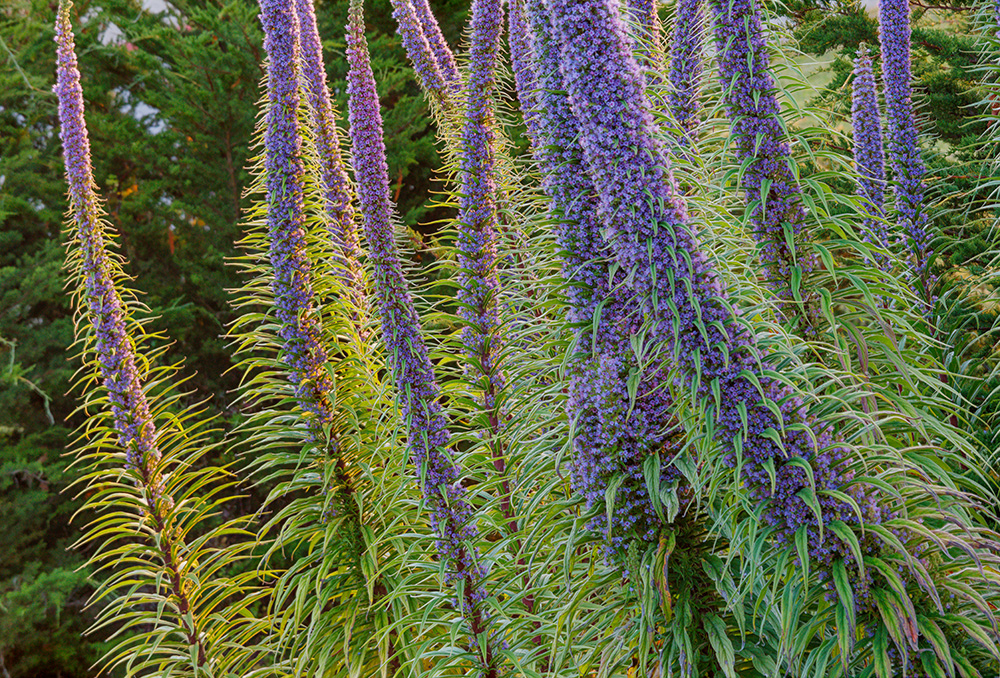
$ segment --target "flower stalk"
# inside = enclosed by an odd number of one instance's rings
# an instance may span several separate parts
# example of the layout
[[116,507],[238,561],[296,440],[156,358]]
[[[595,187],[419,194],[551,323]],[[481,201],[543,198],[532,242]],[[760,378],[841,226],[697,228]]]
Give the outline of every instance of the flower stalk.
[[397,23],[397,30],[418,81],[423,88],[441,105],[447,105],[450,100],[450,95],[453,87],[446,78],[428,39],[412,0],[391,0],[392,14]]
[[428,0],[412,0],[414,10],[418,19],[424,35],[432,50],[437,67],[450,87],[457,88],[460,84],[461,77],[452,51],[444,37],[439,24],[433,13]]
[[336,112],[333,107],[327,82],[313,0],[295,0],[294,7],[300,30],[301,62],[306,94],[312,114],[315,143],[320,162],[328,224],[337,251],[337,268],[342,277],[345,292],[356,310],[364,304],[364,283],[359,263],[360,251],[350,184],[342,157]]
[[[855,60],[854,77],[852,92],[852,121],[854,136],[854,157],[859,177],[857,192],[864,202],[864,206],[868,213],[862,224],[864,238],[879,248],[889,249],[889,236],[884,223],[885,170],[881,116],[877,98],[877,90],[870,56],[866,48],[861,48]],[[877,254],[876,264],[884,271],[890,270],[890,260],[885,254]]]
[[928,229],[928,218],[924,205],[923,177],[925,170],[921,157],[911,95],[910,30],[909,0],[879,0],[879,22],[889,159],[893,174],[893,186],[900,231],[904,235],[909,256],[925,301],[929,301],[932,281],[930,273],[931,239]]
[[703,0],[678,0],[674,19],[673,36],[670,59],[668,106],[680,129],[679,141],[683,147],[691,147],[697,138],[697,129],[699,124],[700,98],[703,67],[702,63],[704,34]]
[[[611,251],[602,238],[598,199],[592,179],[586,172],[582,150],[577,140],[581,127],[571,111],[562,75],[558,35],[541,0],[528,0],[527,9],[535,67],[529,80],[536,83],[532,99],[521,106],[538,109],[534,116],[535,156],[543,173],[543,187],[550,200],[550,216],[555,225],[564,275],[568,282],[568,320],[574,331],[574,353],[571,365],[567,412],[574,426],[573,486],[591,508],[604,507],[609,484],[619,482],[611,515],[602,511],[590,527],[605,534],[606,554],[629,576],[625,555],[633,541],[653,542],[662,523],[647,489],[643,470],[647,457],[660,451],[666,441],[665,429],[670,421],[670,396],[661,385],[665,376],[657,370],[640,366],[629,341],[641,328],[642,319],[626,281],[627,272],[612,266]],[[659,470],[667,483],[678,477],[669,463],[671,455],[664,449]],[[633,399],[628,389],[631,375],[641,376]]]
[[737,162],[745,164],[740,187],[745,193],[753,235],[757,242],[765,280],[780,298],[786,302],[801,301],[799,283],[813,267],[812,257],[798,249],[805,221],[800,191],[770,68],[767,41],[762,28],[760,12],[754,0],[712,0],[719,76],[730,121]]
[[488,678],[500,675],[486,606],[485,570],[478,562],[478,549],[473,544],[478,532],[458,468],[447,453],[450,435],[433,370],[420,329],[420,325],[393,237],[392,211],[381,114],[364,29],[361,0],[351,0],[347,38],[349,114],[355,172],[365,234],[373,267],[385,349],[397,390],[399,406],[407,429],[409,454],[431,515],[431,524],[438,536],[437,549],[447,565],[445,583],[459,589],[458,607],[466,623],[469,649],[479,654],[482,674]]
[[174,506],[161,470],[161,455],[157,441],[158,435],[145,391],[135,344],[128,332],[128,311],[116,283],[116,267],[108,251],[109,239],[94,181],[88,132],[84,116],[84,101],[70,17],[71,0],[61,0],[54,29],[57,53],[56,93],[72,223],[71,246],[78,250],[70,258],[76,257],[83,287],[81,297],[94,332],[97,366],[107,393],[110,411],[119,446],[125,453],[125,468],[134,475],[153,534],[152,546],[163,566],[162,580],[174,601],[173,607],[180,632],[191,649],[192,662],[199,668],[208,664],[208,653],[186,584],[185,569],[179,558],[182,538],[172,532],[170,516]]
[[[851,483],[851,473],[844,468],[845,455],[827,427],[818,425],[808,415],[801,400],[767,374],[757,359],[756,338],[736,319],[723,284],[689,224],[685,205],[655,138],[649,102],[644,95],[640,70],[631,54],[615,0],[551,0],[552,17],[560,36],[561,61],[573,114],[579,123],[584,164],[597,190],[600,217],[615,260],[629,276],[629,285],[641,303],[654,341],[661,345],[680,374],[673,388],[699,403],[730,468],[739,469],[741,482],[754,500],[765,503],[764,519],[779,546],[791,547],[796,533],[804,531],[812,559],[828,567],[837,559],[852,562],[849,546],[825,529],[834,520],[857,525],[859,518],[849,503],[823,492],[831,490],[847,493],[861,507],[866,522],[880,522],[883,510],[870,497],[870,488]],[[813,511],[812,496],[816,496],[821,512]],[[767,399],[777,411],[765,405]]]

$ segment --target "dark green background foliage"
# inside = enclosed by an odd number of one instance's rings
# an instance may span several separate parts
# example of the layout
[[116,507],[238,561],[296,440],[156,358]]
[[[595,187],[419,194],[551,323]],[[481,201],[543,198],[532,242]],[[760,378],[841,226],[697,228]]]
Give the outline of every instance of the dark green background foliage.
[[[136,0],[79,0],[73,16],[97,181],[135,286],[184,357],[196,392],[213,397],[208,406],[232,419],[239,413],[227,409],[236,377],[226,373],[231,354],[220,336],[231,319],[227,291],[239,284],[225,259],[235,253],[250,144],[262,80],[262,39],[254,0],[172,0],[168,19],[145,12]],[[74,474],[62,452],[75,425],[70,304],[64,289],[61,225],[65,204],[54,82],[53,3],[46,0],[4,0],[0,6],[0,282],[0,576],[0,676],[87,676],[103,650],[100,633],[81,637],[93,616],[83,608],[95,585],[83,564],[87,553],[69,550],[85,517],[69,520],[81,503],[68,488]],[[984,129],[971,118],[980,111],[975,45],[967,19],[970,9],[963,0],[956,10],[921,18],[914,31],[914,69],[934,195],[951,196],[938,246],[942,305],[954,333],[955,361],[968,361],[985,375],[994,342],[989,334],[1000,305],[983,303],[993,290],[969,292],[990,246],[989,214],[965,214],[993,150],[978,145]],[[432,121],[396,36],[388,0],[368,2],[369,40],[384,110],[390,174],[405,222],[423,236],[433,236],[432,224],[443,215],[432,199],[442,186],[435,173],[440,164]],[[794,18],[801,49],[818,55],[833,52],[833,80],[822,104],[849,115],[849,62],[859,43],[877,44],[877,24],[852,5],[808,1],[779,9]],[[347,3],[326,1],[317,6],[332,88],[340,112],[346,109],[344,42]],[[451,45],[462,43],[468,3],[458,0],[436,0],[433,5]],[[995,384],[971,380],[961,386],[966,396],[982,402]],[[988,443],[995,433],[984,428],[980,436]]]
[[[226,414],[236,376],[225,373],[231,356],[221,336],[231,317],[226,292],[239,282],[225,259],[234,254],[251,140],[263,74],[262,36],[254,0],[174,0],[167,21],[131,0],[80,1],[74,5],[74,18],[97,183],[135,285],[185,358],[193,389],[212,398],[209,406]],[[68,488],[74,475],[62,453],[78,420],[74,415],[72,321],[64,283],[61,226],[66,205],[55,96],[53,26],[56,4],[41,0],[5,0],[0,6],[0,261],[0,513],[0,676],[87,676],[102,653],[101,634],[81,637],[93,616],[82,612],[95,584],[86,570],[77,571],[88,554],[69,550],[85,517],[69,520],[80,504]],[[440,165],[428,111],[396,37],[388,0],[373,4],[369,35],[386,111],[390,172],[399,187],[400,210],[412,228],[437,218],[425,200],[437,188],[434,170]],[[341,111],[346,103],[343,29],[347,3],[328,2],[317,5],[333,89]],[[464,2],[434,2],[449,40],[458,44],[465,21]]]

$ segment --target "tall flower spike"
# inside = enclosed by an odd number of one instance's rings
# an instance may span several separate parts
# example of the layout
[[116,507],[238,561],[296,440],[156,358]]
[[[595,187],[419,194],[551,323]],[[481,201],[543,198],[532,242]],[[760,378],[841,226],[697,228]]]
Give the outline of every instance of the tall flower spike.
[[327,355],[320,336],[320,325],[313,299],[310,265],[306,248],[306,226],[303,202],[303,186],[304,172],[298,116],[299,100],[299,55],[298,22],[293,8],[287,0],[260,0],[260,17],[264,32],[264,45],[267,56],[268,102],[265,141],[265,166],[268,209],[267,222],[270,245],[270,260],[274,272],[273,291],[284,360],[288,366],[289,377],[304,410],[311,415],[309,423],[312,434],[318,438],[334,418],[334,405],[330,396],[333,391],[333,380],[326,369]]
[[[363,12],[360,0],[351,0],[347,38],[349,115],[355,173],[365,233],[373,266],[384,344],[397,390],[400,409],[407,428],[409,452],[431,513],[432,526],[438,534],[437,547],[447,566],[446,583],[455,585],[461,592],[458,606],[468,626],[470,650],[479,649],[485,677],[494,678],[498,675],[493,637],[489,630],[483,569],[477,564],[478,550],[469,544],[477,535],[472,512],[459,477],[459,470],[448,456],[449,431],[439,400],[439,390],[420,330],[418,319],[393,238],[392,213],[381,115],[364,32]],[[481,647],[477,639],[486,638]]]
[[[729,467],[741,468],[741,480],[754,500],[766,503],[763,514],[779,546],[790,547],[797,532],[802,530],[820,572],[828,576],[834,560],[853,561],[848,546],[824,529],[805,499],[810,483],[804,468],[790,461],[797,458],[811,465],[824,524],[834,520],[857,524],[858,518],[848,502],[830,497],[824,490],[838,490],[851,496],[862,508],[867,522],[882,520],[881,508],[864,494],[871,488],[849,484],[853,475],[844,468],[844,451],[834,441],[829,430],[809,418],[800,399],[765,374],[756,357],[755,338],[735,319],[719,277],[701,249],[655,138],[650,106],[643,93],[641,73],[630,52],[615,0],[551,0],[552,17],[561,39],[561,63],[574,115],[578,121],[585,164],[598,194],[600,214],[615,259],[629,275],[628,280],[650,322],[650,338],[672,354],[678,375],[675,388],[688,391],[714,424],[715,438]],[[857,582],[856,599],[865,598],[865,582]],[[766,399],[778,406],[777,415],[762,402]]]
[[433,51],[436,63],[444,78],[451,87],[458,87],[461,79],[454,55],[444,36],[429,4],[428,0],[412,0],[414,9],[423,31],[424,35]]
[[341,153],[336,113],[332,105],[324,68],[321,42],[318,32],[313,0],[295,0],[295,10],[300,29],[302,68],[306,86],[306,95],[310,103],[315,131],[315,142],[320,160],[329,225],[335,245],[341,251],[337,267],[342,275],[346,292],[357,309],[364,303],[363,279],[359,265],[360,251],[355,223],[351,189]]
[[83,96],[69,12],[72,2],[65,0],[60,6],[56,20],[57,73],[56,90],[71,214],[75,227],[72,240],[79,251],[85,305],[96,336],[96,352],[100,372],[106,389],[119,445],[125,452],[125,466],[140,475],[142,487],[152,501],[163,495],[163,483],[157,468],[161,457],[157,444],[157,434],[138,369],[135,345],[127,331],[127,310],[115,282],[114,267],[107,250],[107,236],[98,197],[95,192],[88,131],[85,122]]
[[137,365],[136,348],[127,331],[127,310],[115,283],[114,265],[107,251],[105,226],[101,218],[101,207],[95,191],[88,132],[85,121],[83,96],[69,12],[73,3],[69,0],[61,0],[57,13],[55,36],[57,47],[57,73],[55,91],[57,97],[71,214],[75,227],[71,241],[78,249],[78,269],[82,277],[84,302],[96,337],[95,347],[99,371],[106,390],[119,445],[126,453],[126,468],[137,473],[150,528],[154,534],[150,540],[165,571],[151,576],[166,587],[173,601],[169,607],[177,613],[176,626],[191,649],[191,657],[198,668],[209,663],[208,651],[186,583],[185,567],[177,558],[183,547],[183,537],[172,533],[170,515],[174,499],[167,494],[159,466],[161,455],[157,445],[157,433]]
[[[888,249],[890,243],[884,221],[885,175],[881,117],[877,99],[877,94],[871,59],[866,48],[861,48],[855,60],[854,77],[852,93],[852,118],[854,142],[854,157],[859,177],[857,190],[865,205],[868,215],[863,221],[864,237],[876,247]],[[890,267],[890,259],[884,255],[877,255],[876,260],[881,270],[888,271]]]
[[[666,376],[655,370],[641,371],[629,340],[640,328],[642,317],[625,282],[626,272],[612,269],[609,250],[602,237],[594,186],[583,165],[582,151],[578,143],[579,126],[568,103],[560,70],[558,37],[540,0],[528,0],[534,70],[524,78],[537,84],[533,99],[537,97],[537,115],[533,116],[535,155],[543,174],[543,186],[550,199],[550,211],[561,253],[563,274],[568,281],[569,320],[574,330],[575,349],[569,368],[570,380],[567,410],[574,427],[573,486],[592,509],[606,506],[607,489],[617,476],[619,484],[609,522],[606,510],[600,511],[591,528],[605,532],[607,555],[618,565],[624,564],[629,545],[635,540],[652,542],[661,524],[649,495],[643,473],[644,458],[658,450],[666,438],[663,430],[670,419],[670,401],[663,384]],[[633,403],[627,386],[632,373],[642,375]],[[677,476],[669,464],[672,453],[661,452],[663,476]]]
[[391,0],[392,14],[397,23],[397,31],[419,82],[424,89],[433,96],[435,100],[442,104],[447,104],[452,87],[446,79],[432,49],[413,4],[412,0]]
[[461,134],[459,174],[461,196],[459,206],[457,243],[459,272],[459,315],[463,319],[462,340],[471,363],[477,365],[484,378],[481,387],[483,396],[482,405],[492,415],[497,409],[496,399],[505,382],[498,356],[501,352],[498,296],[500,292],[497,265],[498,218],[495,147],[496,141],[495,122],[491,99],[495,86],[495,70],[499,52],[503,13],[500,0],[473,0],[472,8],[468,82],[465,123]]
[[536,56],[533,51],[530,40],[530,29],[525,15],[524,0],[510,0],[508,11],[509,26],[508,31],[508,42],[518,101],[532,146],[536,148],[539,146],[539,120],[536,66]]
[[668,106],[680,129],[681,135],[679,140],[682,146],[692,146],[697,137],[697,129],[699,124],[700,96],[702,83],[704,36],[703,0],[678,0],[675,12],[670,60]]
[[745,192],[750,212],[749,216],[767,281],[782,300],[793,299],[793,266],[799,266],[804,276],[812,267],[812,262],[801,252],[795,251],[804,223],[805,215],[776,95],[774,81],[770,73],[767,46],[755,0],[712,0],[719,71],[738,161],[750,164],[742,174],[741,187]]
[[925,169],[920,154],[917,131],[911,100],[910,17],[908,0],[879,0],[879,19],[884,91],[886,106],[886,128],[890,161],[893,172],[895,201],[901,232],[905,234],[913,268],[916,272],[925,299],[929,299],[931,281],[929,272],[930,244],[927,215],[924,209],[924,191],[922,181]]

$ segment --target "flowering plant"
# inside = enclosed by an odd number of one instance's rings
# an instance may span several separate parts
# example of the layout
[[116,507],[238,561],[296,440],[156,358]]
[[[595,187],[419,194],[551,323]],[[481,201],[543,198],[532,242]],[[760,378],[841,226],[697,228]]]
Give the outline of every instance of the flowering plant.
[[[246,418],[220,442],[210,443],[211,422],[187,402],[160,338],[144,333],[145,310],[126,287],[94,189],[68,0],[62,0],[57,27],[60,113],[71,206],[67,244],[79,320],[86,422],[78,448],[95,520],[84,539],[101,543],[94,561],[108,570],[102,622],[129,631],[107,660],[134,675],[629,675],[989,676],[1000,660],[995,609],[1000,595],[1000,544],[967,473],[982,466],[974,409],[954,401],[931,308],[931,211],[918,190],[922,170],[908,91],[908,16],[887,0],[881,14],[889,142],[897,199],[886,207],[876,77],[866,55],[858,59],[854,117],[855,166],[838,157],[850,191],[805,170],[794,149],[814,142],[789,125],[769,50],[766,13],[752,0],[679,1],[669,34],[653,5],[583,0],[473,0],[466,56],[451,51],[426,0],[392,0],[400,35],[437,121],[456,214],[439,268],[456,291],[441,300],[425,294],[399,237],[390,192],[380,103],[365,35],[363,2],[351,0],[347,33],[347,134],[331,102],[312,0],[259,0],[267,56],[255,173],[239,266],[246,281],[232,301],[242,313],[229,332],[244,378],[239,396]],[[266,488],[266,503],[248,516],[227,508],[243,482]],[[227,468],[204,461],[218,444],[242,452]],[[509,133],[523,122],[530,153],[516,157]],[[506,24],[513,84],[509,89],[501,37]],[[718,91],[700,80],[714,68]],[[701,47],[714,34],[714,59]]]

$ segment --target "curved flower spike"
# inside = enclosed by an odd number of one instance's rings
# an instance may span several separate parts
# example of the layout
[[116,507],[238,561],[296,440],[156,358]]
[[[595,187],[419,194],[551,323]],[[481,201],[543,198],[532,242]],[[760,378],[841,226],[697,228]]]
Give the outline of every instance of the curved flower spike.
[[324,194],[331,233],[335,244],[340,250],[338,268],[342,275],[346,291],[355,307],[359,308],[364,302],[363,279],[359,264],[360,252],[350,185],[341,152],[336,113],[332,105],[323,62],[321,41],[318,32],[313,0],[295,0],[295,10],[300,29],[302,69],[306,86],[305,92],[312,112],[315,132],[315,142],[321,165]]
[[446,582],[461,591],[457,604],[467,624],[470,650],[479,649],[483,674],[489,678],[499,676],[493,638],[485,606],[486,592],[483,582],[486,573],[478,564],[478,550],[472,544],[478,532],[457,468],[447,451],[450,436],[433,370],[420,330],[420,324],[403,272],[393,236],[392,211],[381,114],[365,36],[361,0],[351,0],[347,38],[349,115],[358,196],[375,277],[375,286],[381,319],[383,340],[397,390],[400,409],[407,428],[409,453],[431,514],[432,527],[438,533],[437,548],[447,564]]
[[703,0],[678,0],[674,19],[673,36],[673,43],[671,47],[669,81],[671,86],[668,97],[669,108],[680,128],[682,134],[679,140],[682,146],[691,147],[697,137],[698,117],[700,106],[699,100],[703,67],[702,63],[704,34]]
[[[210,663],[209,652],[201,626],[199,610],[188,587],[187,568],[180,558],[185,549],[184,536],[175,532],[171,515],[174,505],[159,467],[161,458],[154,421],[137,364],[138,358],[135,345],[127,329],[129,320],[126,306],[116,285],[116,270],[107,248],[108,235],[101,217],[101,205],[95,191],[88,132],[85,121],[83,95],[69,14],[73,2],[62,0],[58,8],[55,29],[57,48],[56,92],[73,227],[71,242],[79,250],[70,254],[83,285],[82,299],[96,336],[95,349],[99,372],[106,390],[119,445],[125,452],[125,467],[137,475],[143,510],[148,518],[150,551],[155,552],[163,571],[149,575],[149,583],[168,591],[171,603],[159,613],[175,617],[171,622],[190,650],[196,674]],[[115,525],[123,524],[116,515]]]
[[[851,483],[851,473],[844,469],[844,450],[836,444],[829,430],[809,418],[801,400],[763,372],[755,339],[733,315],[724,286],[699,243],[656,140],[649,103],[643,93],[641,73],[631,53],[615,0],[551,0],[552,20],[560,35],[561,63],[573,114],[579,123],[584,162],[596,190],[606,239],[650,323],[650,338],[671,354],[678,374],[674,387],[703,408],[707,418],[714,421],[715,439],[728,466],[741,469],[741,480],[754,500],[765,503],[763,514],[779,546],[789,547],[800,530],[805,534],[810,553],[827,575],[834,560],[852,561],[849,547],[823,527],[834,520],[857,524],[858,518],[850,503],[827,495],[828,489],[848,494],[861,508],[867,523],[883,520],[882,511],[868,494],[872,488]],[[806,499],[814,481],[823,523]],[[864,597],[867,582],[858,582],[857,597]],[[801,463],[812,466],[811,482]],[[764,405],[765,399],[777,406],[777,411]]]
[[299,101],[299,53],[298,22],[291,3],[286,0],[259,0],[267,54],[268,106],[264,144],[267,200],[267,223],[270,242],[270,259],[274,274],[275,313],[279,323],[279,335],[283,342],[283,357],[302,407],[311,415],[309,423],[312,435],[319,437],[334,419],[333,380],[326,368],[327,355],[320,336],[320,327],[312,292],[310,263],[306,249],[306,223],[303,203],[304,171],[298,115]]
[[411,0],[390,0],[393,10],[392,14],[397,23],[397,31],[420,84],[428,92],[441,104],[447,104],[453,87],[445,78],[440,65],[425,33],[423,27]]
[[893,171],[895,200],[900,229],[906,237],[913,267],[921,284],[925,299],[929,299],[931,281],[929,267],[931,253],[927,214],[924,208],[924,189],[922,181],[925,170],[920,154],[917,129],[911,100],[910,17],[908,0],[879,0],[879,20],[889,157]]
[[423,31],[424,35],[433,51],[436,63],[447,83],[453,87],[459,87],[461,78],[454,55],[445,38],[427,0],[412,0],[414,9]]
[[[884,222],[885,174],[881,119],[871,59],[866,48],[861,48],[856,56],[852,94],[852,120],[854,136],[854,157],[860,177],[857,188],[859,196],[865,201],[869,216],[863,220],[864,237],[877,247],[889,249],[889,238]],[[882,270],[889,271],[891,261],[884,255],[879,255],[876,262]]]
[[804,224],[805,214],[776,94],[774,81],[770,73],[766,38],[762,29],[760,15],[754,0],[712,0],[719,74],[735,144],[737,161],[750,164],[742,175],[741,185],[750,208],[750,220],[767,281],[782,300],[791,300],[795,295],[792,270],[794,266],[801,266],[803,277],[813,268],[813,262],[796,249]]
[[[578,137],[580,128],[567,99],[560,66],[558,37],[541,0],[527,0],[534,67],[524,80],[536,83],[531,105],[538,108],[533,120],[536,157],[540,166],[561,253],[563,274],[568,281],[569,320],[574,329],[575,350],[570,367],[568,414],[574,425],[573,486],[591,508],[605,506],[608,486],[617,475],[621,479],[611,517],[602,510],[591,528],[605,532],[607,555],[629,574],[625,556],[634,540],[653,542],[661,523],[648,492],[643,472],[644,459],[662,447],[670,418],[670,401],[661,371],[641,369],[629,343],[642,321],[624,271],[612,269],[609,249],[602,237],[595,187],[586,171]],[[627,385],[632,373],[642,375],[633,403]],[[664,452],[662,473],[670,480],[678,474],[669,464],[671,454]]]
[[163,496],[163,483],[157,467],[161,457],[157,444],[157,434],[138,368],[135,346],[126,329],[127,310],[115,281],[112,262],[107,250],[107,236],[99,200],[95,192],[88,131],[84,117],[84,102],[69,12],[72,3],[67,0],[58,9],[55,39],[57,43],[57,78],[54,90],[57,98],[71,215],[75,226],[71,239],[79,249],[80,267],[84,289],[83,299],[96,336],[96,351],[99,368],[106,389],[119,445],[126,454],[125,463],[127,468],[138,473],[143,487],[152,501]]

